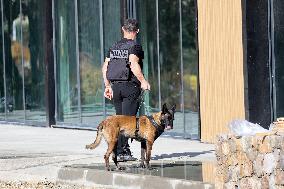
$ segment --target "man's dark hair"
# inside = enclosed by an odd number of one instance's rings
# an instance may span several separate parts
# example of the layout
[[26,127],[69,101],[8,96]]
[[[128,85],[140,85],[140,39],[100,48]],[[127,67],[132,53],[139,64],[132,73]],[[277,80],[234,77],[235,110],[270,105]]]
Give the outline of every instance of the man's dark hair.
[[138,26],[138,21],[135,19],[126,19],[124,22],[123,29],[127,31],[128,32],[134,32],[138,31],[139,27]]

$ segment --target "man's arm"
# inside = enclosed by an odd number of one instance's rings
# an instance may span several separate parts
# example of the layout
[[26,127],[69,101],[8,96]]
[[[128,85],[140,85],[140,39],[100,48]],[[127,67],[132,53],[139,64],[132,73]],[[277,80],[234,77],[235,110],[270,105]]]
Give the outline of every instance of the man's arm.
[[113,92],[109,81],[108,80],[106,76],[107,69],[110,59],[108,58],[106,58],[104,63],[102,67],[102,70],[103,76],[105,87],[104,96],[110,100],[111,100],[113,96]]
[[107,78],[106,75],[107,69],[110,59],[111,58],[106,58],[104,63],[102,67],[102,72],[104,81],[105,87],[110,87],[110,83]]
[[135,55],[134,54],[130,54],[129,57],[129,61],[131,64],[130,63],[130,68],[133,73],[137,78],[140,82],[141,84],[141,88],[145,90],[150,90],[150,86],[149,84],[144,77],[140,66],[138,62],[139,62],[139,58]]

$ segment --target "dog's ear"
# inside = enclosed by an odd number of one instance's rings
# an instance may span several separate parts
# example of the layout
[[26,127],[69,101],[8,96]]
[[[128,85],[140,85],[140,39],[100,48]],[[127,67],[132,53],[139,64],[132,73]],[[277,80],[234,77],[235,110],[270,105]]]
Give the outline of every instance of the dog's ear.
[[171,109],[174,113],[176,109],[176,104],[175,103]]
[[168,109],[167,108],[166,102],[165,104],[164,102],[162,109],[162,113],[166,113]]

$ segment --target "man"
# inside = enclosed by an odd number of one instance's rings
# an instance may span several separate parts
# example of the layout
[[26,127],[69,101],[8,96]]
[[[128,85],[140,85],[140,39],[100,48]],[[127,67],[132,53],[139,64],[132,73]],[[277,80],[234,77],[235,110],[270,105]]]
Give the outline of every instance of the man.
[[[127,115],[136,116],[139,106],[139,97],[141,93],[141,90],[150,90],[150,86],[144,77],[142,71],[143,64],[142,61],[144,54],[141,45],[135,42],[136,37],[139,32],[138,23],[135,19],[126,19],[122,28],[123,34],[123,38],[112,46],[109,51],[102,68],[103,75],[105,87],[104,96],[109,99],[113,101],[117,115]],[[128,143],[128,139],[120,134],[118,141],[117,148],[118,160],[123,161],[136,160],[132,156],[129,147]]]

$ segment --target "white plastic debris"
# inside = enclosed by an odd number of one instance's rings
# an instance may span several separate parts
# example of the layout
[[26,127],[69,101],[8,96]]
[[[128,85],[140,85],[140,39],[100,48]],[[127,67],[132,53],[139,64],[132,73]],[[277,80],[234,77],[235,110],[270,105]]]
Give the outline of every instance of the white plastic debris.
[[228,127],[229,129],[234,135],[239,136],[247,136],[256,135],[254,134],[258,133],[268,132],[270,130],[265,129],[259,125],[257,124],[252,123],[245,120],[234,120],[228,124]]
[[273,123],[271,123],[269,127],[269,131],[271,131],[275,128],[275,124]]

